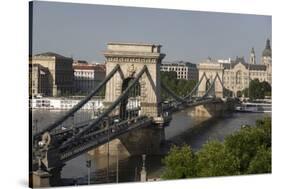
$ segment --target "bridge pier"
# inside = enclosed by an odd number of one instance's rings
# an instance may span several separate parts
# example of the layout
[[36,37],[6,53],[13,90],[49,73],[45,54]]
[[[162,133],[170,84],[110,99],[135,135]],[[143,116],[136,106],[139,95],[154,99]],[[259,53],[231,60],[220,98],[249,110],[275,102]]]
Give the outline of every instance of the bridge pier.
[[224,115],[225,113],[233,110],[234,106],[232,101],[229,101],[225,102],[221,101],[221,102],[208,103],[208,104],[201,105],[194,107],[194,112],[193,110],[192,116],[197,117],[206,117],[211,118],[220,117]]
[[48,172],[41,170],[37,170],[32,173],[32,181],[31,186],[32,188],[43,187],[50,187],[50,174]]
[[[109,155],[112,156],[116,156],[117,152],[117,148],[118,149],[118,153],[122,155],[121,159],[126,157],[140,155],[144,154],[151,155],[157,155],[161,154],[160,146],[161,144],[165,139],[165,137],[164,128],[158,128],[154,126],[150,127],[148,127],[136,129],[124,134],[120,136],[116,139],[110,141],[109,146]],[[107,155],[108,151],[108,145],[107,143],[105,144],[100,146],[88,152],[88,154],[92,156],[97,155]]]
[[62,167],[55,167],[57,168],[53,168],[47,171],[40,169],[37,170],[32,172],[32,180],[31,187],[35,187],[33,188],[40,187],[44,187],[57,186],[61,186],[62,184],[61,179],[61,175]]

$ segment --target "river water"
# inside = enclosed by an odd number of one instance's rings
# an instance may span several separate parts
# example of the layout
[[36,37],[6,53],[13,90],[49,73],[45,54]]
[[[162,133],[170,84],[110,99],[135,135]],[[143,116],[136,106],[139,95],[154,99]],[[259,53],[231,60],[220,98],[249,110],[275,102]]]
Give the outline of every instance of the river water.
[[[256,119],[261,119],[266,116],[271,116],[271,114],[255,113],[232,113],[218,119],[196,118],[191,116],[192,109],[188,109],[174,114],[171,122],[169,126],[165,128],[165,143],[166,147],[172,144],[181,145],[185,143],[191,146],[194,151],[198,150],[206,141],[215,139],[221,141],[228,135],[240,129],[242,125],[246,124],[249,125],[255,125]],[[111,155],[110,160],[109,177],[107,177],[107,169],[105,168],[107,164],[107,157],[101,156],[92,158],[90,172],[91,184],[96,183],[116,182],[117,157]],[[82,155],[67,162],[62,171],[62,178],[64,178],[65,183],[73,184],[73,182],[80,184],[87,184],[88,174],[88,169],[86,166],[87,155]],[[139,181],[139,175],[142,165],[142,158],[139,156],[135,156],[119,160],[119,174],[118,178],[119,182]],[[161,162],[164,156],[160,155],[155,156],[147,156],[145,162],[148,178],[156,178],[160,176],[163,169],[163,166]],[[39,128],[42,128],[64,113],[65,112],[57,112],[45,110],[34,110],[32,118],[34,120],[38,120],[37,124]],[[85,112],[84,111],[83,116],[90,117],[89,113]]]

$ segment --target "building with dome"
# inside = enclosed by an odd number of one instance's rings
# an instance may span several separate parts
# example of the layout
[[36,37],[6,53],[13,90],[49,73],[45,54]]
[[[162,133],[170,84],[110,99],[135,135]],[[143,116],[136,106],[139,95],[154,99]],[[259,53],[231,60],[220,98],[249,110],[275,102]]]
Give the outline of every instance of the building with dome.
[[208,78],[214,78],[217,72],[221,78],[225,88],[233,92],[233,96],[239,96],[244,89],[248,88],[251,80],[258,79],[260,82],[265,81],[272,85],[272,53],[271,48],[270,41],[271,40],[267,39],[265,48],[263,51],[261,58],[261,63],[257,64],[256,61],[256,57],[255,53],[254,48],[251,49],[250,54],[250,59],[248,63],[245,61],[244,57],[238,57],[234,60],[232,60],[228,63],[222,63],[217,60],[213,60],[210,58],[203,62],[198,64],[199,75],[199,79],[205,71]]

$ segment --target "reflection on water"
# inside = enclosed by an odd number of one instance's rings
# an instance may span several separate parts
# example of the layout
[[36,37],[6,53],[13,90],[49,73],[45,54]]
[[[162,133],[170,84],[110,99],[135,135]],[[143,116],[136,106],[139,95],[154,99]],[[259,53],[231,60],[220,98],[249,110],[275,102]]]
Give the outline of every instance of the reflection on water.
[[[206,118],[195,118],[190,115],[190,109],[185,111],[179,112],[173,115],[173,118],[169,126],[165,128],[166,147],[172,144],[181,145],[185,143],[190,145],[194,150],[198,150],[206,141],[215,139],[223,141],[224,137],[240,129],[240,126],[244,124],[255,125],[255,121],[265,116],[270,116],[270,114],[250,113],[234,113],[218,119],[206,120]],[[87,155],[82,155],[67,162],[66,166],[62,169],[62,178],[73,178],[78,180],[77,183],[87,183],[88,169],[86,166]],[[120,160],[119,161],[119,182],[125,182],[139,180],[139,174],[141,169],[142,163],[141,157],[136,156]],[[92,158],[91,173],[91,183],[107,183],[107,156],[100,155]],[[146,168],[149,178],[159,177],[163,168],[161,160],[164,156],[147,156],[146,161]],[[38,127],[41,128],[54,121],[56,118],[65,113],[66,112],[53,112],[46,110],[42,111],[34,111],[32,116],[33,120],[38,119]],[[110,165],[108,175],[109,173],[109,182],[116,182],[117,156],[110,156],[109,163]],[[84,120],[86,117],[90,117],[90,113],[85,112],[80,115]]]

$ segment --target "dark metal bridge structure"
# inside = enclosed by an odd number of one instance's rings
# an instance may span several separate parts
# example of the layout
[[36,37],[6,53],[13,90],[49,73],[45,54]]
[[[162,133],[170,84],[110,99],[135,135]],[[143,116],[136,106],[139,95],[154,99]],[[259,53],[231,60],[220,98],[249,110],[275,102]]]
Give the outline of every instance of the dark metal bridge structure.
[[[128,100],[133,92],[137,93],[138,83],[139,79],[148,71],[146,65],[139,71],[123,91],[117,99],[97,115],[81,122],[75,122],[76,116],[83,111],[83,107],[104,88],[108,81],[116,74],[120,73],[120,66],[118,64],[96,88],[76,105],[62,116],[52,123],[33,135],[32,146],[32,171],[39,170],[43,170],[49,172],[54,169],[60,168],[68,161],[94,148],[104,144],[113,139],[114,139],[123,134],[131,131],[137,128],[146,127],[153,125],[153,118],[145,115],[140,115],[141,107],[137,106],[133,108],[120,108],[122,104],[128,106]],[[217,102],[222,100],[215,97],[215,81],[218,79],[222,85],[221,79],[217,74],[211,83],[203,96],[198,97],[198,87],[206,76],[204,73],[193,90],[183,97],[178,96],[162,83],[161,87],[171,98],[171,100],[162,102],[161,105],[163,117],[168,120],[174,112],[181,110],[185,108],[204,104]],[[125,112],[119,112],[125,109]]]

